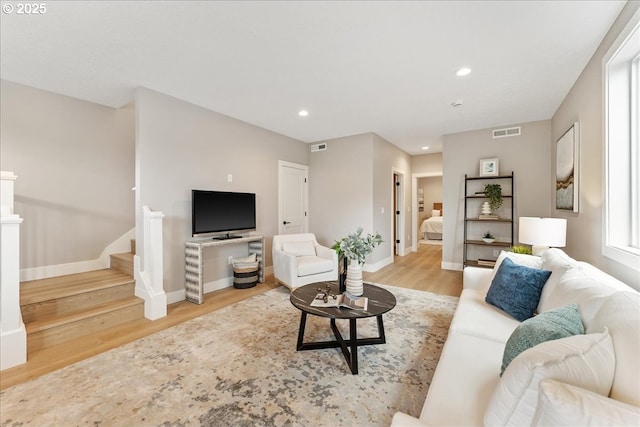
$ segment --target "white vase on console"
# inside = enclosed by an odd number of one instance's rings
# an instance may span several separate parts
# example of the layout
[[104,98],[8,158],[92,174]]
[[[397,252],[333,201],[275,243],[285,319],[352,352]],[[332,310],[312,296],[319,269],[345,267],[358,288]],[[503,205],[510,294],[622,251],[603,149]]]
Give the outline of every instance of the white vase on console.
[[354,296],[361,296],[363,293],[363,282],[362,265],[356,260],[351,260],[347,268],[346,282],[346,292]]
[[490,215],[492,212],[488,201],[485,201],[482,206],[482,211],[481,211],[483,215]]

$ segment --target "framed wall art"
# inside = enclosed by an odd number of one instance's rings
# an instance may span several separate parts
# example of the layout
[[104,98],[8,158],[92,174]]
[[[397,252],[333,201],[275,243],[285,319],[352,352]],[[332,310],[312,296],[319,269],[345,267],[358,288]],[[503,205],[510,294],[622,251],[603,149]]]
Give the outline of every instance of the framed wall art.
[[491,158],[489,159],[484,159],[480,160],[479,176],[499,176],[499,162],[498,158]]
[[556,209],[568,210],[575,212],[579,212],[579,122],[575,122],[558,140],[556,146]]

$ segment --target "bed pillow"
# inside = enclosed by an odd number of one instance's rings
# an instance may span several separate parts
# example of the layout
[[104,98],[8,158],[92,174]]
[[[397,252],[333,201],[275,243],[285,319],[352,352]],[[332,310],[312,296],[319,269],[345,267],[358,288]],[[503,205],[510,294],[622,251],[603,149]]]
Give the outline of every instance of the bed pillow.
[[440,211],[435,209],[431,211],[431,217],[439,217],[440,215]]
[[514,358],[524,351],[543,342],[554,340],[580,334],[584,334],[584,328],[577,304],[570,304],[565,306],[559,307],[526,320],[516,327],[506,343],[503,356],[500,376],[502,376],[505,370]]
[[516,357],[505,371],[491,398],[484,417],[484,426],[504,426],[508,425],[527,426],[531,425],[538,404],[539,384],[543,379],[553,379],[583,388],[604,396],[608,395],[612,387],[615,365],[615,358],[612,340],[607,329],[601,333],[578,335],[542,343],[525,351]]
[[532,317],[539,301],[543,286],[551,274],[549,271],[532,268],[515,264],[511,259],[505,258],[498,269],[485,298],[486,302],[501,309],[513,317],[517,320],[522,321]]
[[314,243],[311,241],[301,241],[297,242],[282,242],[282,250],[285,252],[295,256],[315,256],[316,254]]

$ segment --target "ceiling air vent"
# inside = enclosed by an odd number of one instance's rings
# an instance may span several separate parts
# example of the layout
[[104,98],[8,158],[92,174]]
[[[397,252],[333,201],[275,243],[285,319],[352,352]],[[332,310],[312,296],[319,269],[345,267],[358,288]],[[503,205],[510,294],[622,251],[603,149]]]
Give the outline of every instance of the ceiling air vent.
[[502,129],[497,129],[493,130],[493,138],[501,138],[506,137],[517,136],[521,135],[521,127],[517,126],[519,127],[506,128]]
[[325,143],[320,143],[322,144],[317,144],[311,145],[311,152],[314,152],[323,151],[327,149],[327,144]]

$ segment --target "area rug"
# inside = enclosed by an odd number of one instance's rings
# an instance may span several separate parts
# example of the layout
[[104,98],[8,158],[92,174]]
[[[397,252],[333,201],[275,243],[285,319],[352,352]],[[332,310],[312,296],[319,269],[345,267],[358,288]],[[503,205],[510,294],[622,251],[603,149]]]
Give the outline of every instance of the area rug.
[[[75,425],[122,426],[389,426],[394,412],[401,411],[418,417],[445,340],[458,298],[382,285],[396,296],[397,306],[384,316],[387,344],[359,347],[359,375],[352,375],[339,349],[295,351],[300,312],[289,303],[289,290],[278,288],[192,320],[1,392],[0,426],[70,426]],[[305,340],[332,340],[328,319],[308,316]],[[359,321],[359,336],[375,336],[377,330],[374,318]]]

